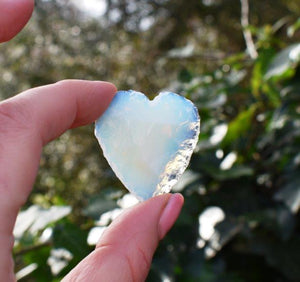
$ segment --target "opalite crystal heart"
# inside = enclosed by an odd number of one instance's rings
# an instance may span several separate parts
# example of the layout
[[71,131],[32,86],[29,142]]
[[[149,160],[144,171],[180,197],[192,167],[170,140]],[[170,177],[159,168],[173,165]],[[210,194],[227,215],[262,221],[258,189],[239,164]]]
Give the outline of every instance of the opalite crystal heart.
[[140,199],[144,200],[156,195],[169,192],[187,167],[192,153],[198,140],[200,121],[197,109],[192,102],[181,96],[170,92],[165,92],[161,93],[153,100],[149,100],[144,94],[134,91],[119,91],[114,98],[109,107],[101,117],[96,121],[95,130],[95,134],[103,151],[105,157],[113,170],[128,190]]

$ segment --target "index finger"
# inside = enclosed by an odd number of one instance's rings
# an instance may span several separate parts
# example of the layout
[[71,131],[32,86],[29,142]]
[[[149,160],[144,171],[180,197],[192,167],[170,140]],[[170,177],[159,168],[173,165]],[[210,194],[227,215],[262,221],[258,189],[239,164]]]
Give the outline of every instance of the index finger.
[[11,253],[13,245],[13,239],[12,232],[16,216],[20,207],[26,200],[33,184],[38,168],[41,151],[44,144],[57,137],[69,128],[93,122],[106,109],[117,89],[110,83],[95,81],[96,82],[89,81],[69,80],[29,90],[12,98],[0,103],[0,217],[0,244],[1,248],[0,257],[0,274],[4,281],[10,281],[10,279],[5,279],[7,274],[12,272],[13,262],[7,258],[11,257]]

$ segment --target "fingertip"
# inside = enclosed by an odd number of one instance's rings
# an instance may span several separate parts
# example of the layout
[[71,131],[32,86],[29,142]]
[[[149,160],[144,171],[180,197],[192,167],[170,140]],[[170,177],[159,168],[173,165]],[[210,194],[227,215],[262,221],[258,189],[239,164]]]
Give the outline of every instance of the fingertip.
[[102,82],[101,80],[101,82],[107,90],[109,92],[113,93],[113,95],[115,95],[117,91],[117,88],[113,83],[109,82]]
[[179,215],[182,208],[184,202],[184,198],[181,194],[177,193],[171,195],[160,217],[160,218],[158,226],[159,238],[162,239],[171,228],[174,224]]
[[113,83],[102,81],[81,81],[69,80],[68,83],[73,83],[71,88],[76,87],[81,85],[85,85],[86,90],[86,95],[81,95],[81,101],[78,106],[78,110],[77,114],[78,118],[73,122],[72,128],[87,124],[94,121],[102,115],[109,105],[114,97],[117,91],[116,87]]
[[[89,93],[97,96],[102,97],[100,101],[105,102],[106,106],[106,108],[115,95],[117,91],[117,89],[115,85],[113,83],[105,81],[84,81],[84,83],[92,83],[90,84],[93,89],[90,89]],[[105,96],[105,100],[104,98]]]
[[4,42],[8,41],[14,37],[18,33],[19,33],[26,24],[30,18],[32,14],[34,7],[34,0],[6,0],[4,1],[0,1],[0,42]]
[[[117,88],[113,83],[105,81],[86,81],[84,82],[91,83],[95,86],[96,94],[104,92],[113,97],[116,93],[117,92]],[[72,81],[71,79],[70,81]]]

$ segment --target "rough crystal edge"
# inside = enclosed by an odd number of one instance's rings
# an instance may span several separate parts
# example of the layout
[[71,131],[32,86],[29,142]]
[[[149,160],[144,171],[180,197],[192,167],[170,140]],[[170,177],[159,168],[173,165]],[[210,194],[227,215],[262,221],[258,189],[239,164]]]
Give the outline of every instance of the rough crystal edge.
[[162,195],[161,194],[169,193],[174,185],[176,184],[183,173],[186,169],[190,161],[193,152],[197,144],[200,131],[200,118],[197,111],[198,118],[197,121],[192,123],[190,129],[195,132],[192,138],[185,140],[180,146],[181,148],[173,159],[169,161],[165,168],[164,172],[161,175],[161,180],[152,196]]

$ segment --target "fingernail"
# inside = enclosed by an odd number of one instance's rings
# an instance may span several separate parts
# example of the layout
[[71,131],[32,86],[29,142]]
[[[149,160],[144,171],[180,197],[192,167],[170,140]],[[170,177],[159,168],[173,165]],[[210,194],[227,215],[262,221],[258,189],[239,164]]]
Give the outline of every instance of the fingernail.
[[158,226],[159,230],[159,238],[162,239],[171,228],[179,215],[184,202],[184,199],[182,195],[178,193],[174,194],[172,194],[168,201],[168,202],[161,215],[160,218]]

